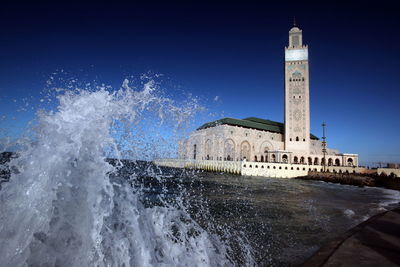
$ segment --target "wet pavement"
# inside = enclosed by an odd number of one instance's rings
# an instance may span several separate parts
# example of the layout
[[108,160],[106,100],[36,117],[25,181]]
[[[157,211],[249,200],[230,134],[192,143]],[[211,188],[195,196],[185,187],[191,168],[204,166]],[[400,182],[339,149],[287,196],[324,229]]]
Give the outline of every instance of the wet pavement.
[[338,238],[332,241],[322,248],[308,260],[307,260],[303,266],[311,267],[312,266],[400,266],[400,208],[382,213],[375,216],[353,228]]

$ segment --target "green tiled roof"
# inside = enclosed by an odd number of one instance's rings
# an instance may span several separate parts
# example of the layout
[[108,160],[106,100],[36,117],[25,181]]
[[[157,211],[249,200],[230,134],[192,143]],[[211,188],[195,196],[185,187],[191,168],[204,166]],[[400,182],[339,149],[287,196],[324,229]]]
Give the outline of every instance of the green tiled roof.
[[[223,118],[218,120],[206,123],[197,129],[198,130],[204,129],[212,127],[219,125],[227,125],[236,126],[253,129],[266,131],[284,134],[284,124],[279,122],[253,117],[243,119],[227,118]],[[310,138],[314,140],[320,140],[314,135],[310,133]]]

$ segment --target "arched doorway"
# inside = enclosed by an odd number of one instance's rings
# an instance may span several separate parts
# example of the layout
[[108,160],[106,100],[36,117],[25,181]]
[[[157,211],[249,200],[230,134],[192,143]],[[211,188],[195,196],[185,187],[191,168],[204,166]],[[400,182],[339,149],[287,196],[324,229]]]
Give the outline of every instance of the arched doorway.
[[250,160],[250,145],[248,141],[244,141],[244,143],[243,141],[240,147],[240,156],[241,160],[248,159],[246,160]]
[[347,161],[348,165],[347,163],[348,166],[353,166],[353,159],[352,158],[348,158]]
[[304,164],[305,163],[305,159],[306,158],[302,157],[300,159],[300,164]]
[[285,153],[283,156],[282,154],[282,162],[284,163],[288,163],[288,157]]
[[[265,163],[266,162],[268,162],[268,152],[272,150],[273,150],[273,146],[269,141],[265,141],[260,145],[259,149],[259,153],[264,156]],[[263,161],[262,159],[261,161]]]
[[274,162],[275,164],[276,160],[276,155],[274,154],[272,154],[271,159],[272,157],[272,162]]
[[316,156],[316,158],[314,158],[314,165],[319,165],[319,160]]
[[335,164],[336,166],[340,166],[340,160],[339,159],[335,159]]
[[308,165],[312,165],[312,158],[310,157],[308,157]]
[[264,162],[264,156],[262,154],[260,161],[261,159],[261,162]]
[[298,164],[298,158],[296,155],[293,160],[294,162],[294,164]]
[[226,139],[224,143],[224,160],[226,160],[230,161],[235,159],[235,144],[233,140],[231,139]]
[[333,164],[333,160],[334,159],[330,158],[328,160],[328,166],[332,166]]

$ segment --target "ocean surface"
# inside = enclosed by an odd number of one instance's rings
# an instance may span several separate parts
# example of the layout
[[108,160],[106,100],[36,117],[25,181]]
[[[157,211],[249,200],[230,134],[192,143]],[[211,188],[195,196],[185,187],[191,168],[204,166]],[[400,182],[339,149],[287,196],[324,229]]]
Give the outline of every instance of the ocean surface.
[[400,191],[379,188],[351,186],[315,181],[244,176],[221,173],[215,173],[199,171],[176,170],[165,168],[156,168],[158,175],[161,179],[150,179],[144,176],[141,184],[143,191],[143,200],[148,206],[156,205],[159,197],[174,203],[176,197],[183,199],[187,210],[191,217],[203,228],[214,233],[221,228],[228,245],[233,249],[232,258],[236,264],[241,265],[247,263],[243,257],[243,246],[247,246],[256,265],[288,266],[301,264],[314,253],[324,244],[374,215],[400,205]]

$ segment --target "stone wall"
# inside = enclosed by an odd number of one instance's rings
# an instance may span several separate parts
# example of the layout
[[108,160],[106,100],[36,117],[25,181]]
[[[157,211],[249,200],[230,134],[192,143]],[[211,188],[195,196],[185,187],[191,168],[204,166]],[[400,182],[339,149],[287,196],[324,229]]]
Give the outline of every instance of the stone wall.
[[195,160],[173,159],[158,159],[153,161],[156,165],[160,166],[178,168],[200,169],[208,171],[221,172],[236,174],[241,174],[242,167],[241,166],[241,162],[237,161],[226,161],[204,160]]
[[271,163],[253,162],[242,162],[242,175],[255,176],[271,177],[278,178],[292,178],[300,176],[304,176],[308,174],[308,170],[307,165],[293,164]]
[[400,169],[390,168],[378,168],[377,170],[377,174],[379,175],[383,174],[389,176],[391,176],[400,177]]
[[[196,160],[174,159],[159,159],[154,161],[154,164],[161,166],[179,168],[187,168],[200,169],[208,171],[222,172],[252,176],[257,176],[281,178],[292,178],[301,176],[305,176],[311,171],[319,172],[323,172],[323,166],[319,166],[303,164],[295,164],[273,163],[260,162],[238,161]],[[362,173],[366,168],[338,166],[326,166],[326,171],[332,173]]]

